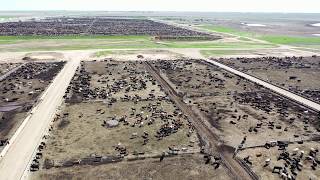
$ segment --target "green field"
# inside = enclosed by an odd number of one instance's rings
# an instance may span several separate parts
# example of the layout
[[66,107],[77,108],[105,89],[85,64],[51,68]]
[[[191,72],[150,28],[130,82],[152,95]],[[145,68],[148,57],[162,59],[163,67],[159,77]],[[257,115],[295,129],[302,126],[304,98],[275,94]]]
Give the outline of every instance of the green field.
[[258,37],[259,39],[267,41],[273,43],[277,44],[300,45],[298,44],[313,45],[320,44],[320,37],[301,37],[283,36],[279,36],[266,35]]
[[0,45],[3,44],[9,44],[16,43],[14,41],[6,40],[0,40]]
[[242,32],[231,28],[219,26],[209,25],[203,25],[201,26],[197,26],[200,28],[210,31],[218,32],[222,33],[226,33],[240,36],[248,37],[252,37],[255,35],[252,33],[246,32]]
[[74,50],[97,49],[132,49],[163,48],[232,48],[262,48],[275,47],[270,44],[254,43],[250,41],[232,42],[203,41],[156,41],[150,36],[73,36],[68,36],[0,36],[0,51],[38,51],[61,50]]
[[177,53],[173,53],[173,52],[167,50],[151,49],[146,49],[142,50],[137,49],[133,50],[105,50],[99,51],[94,54],[95,57],[102,57],[110,55],[125,55],[142,54],[150,54],[156,53],[158,54],[161,53],[178,55]]
[[72,50],[95,49],[116,49],[135,48],[139,49],[144,48],[156,48],[163,47],[163,45],[158,44],[153,41],[152,37],[148,36],[73,36],[68,36],[0,36],[0,51],[31,51],[56,50]]
[[[75,41],[71,44],[65,43],[67,44],[62,44],[58,41],[53,41],[55,42],[50,42],[50,44],[41,45],[40,46],[41,42],[37,42],[38,44],[36,45],[32,43],[27,43],[23,45],[15,46],[16,45],[15,43],[12,47],[8,47],[2,48],[0,43],[0,51],[4,52],[7,51],[42,51],[63,50],[80,50],[99,49],[136,49],[157,48],[161,48],[165,47],[163,46],[148,42],[118,42],[114,43],[106,42],[100,42],[97,44],[93,44],[97,42],[92,41],[88,42],[88,41],[84,42],[80,41],[75,42]],[[47,41],[43,43],[48,43]]]
[[275,47],[274,45],[259,43],[241,42],[217,42],[211,41],[213,42],[194,42],[190,43],[174,42],[165,43],[165,45],[169,48],[210,48],[270,48]]
[[14,16],[0,16],[0,19],[3,19],[14,18]]
[[261,35],[256,33],[246,32],[239,31],[231,28],[218,26],[208,25],[204,25],[202,26],[198,26],[201,28],[207,30],[216,32],[232,34],[234,35],[241,36],[241,40],[245,40],[246,37],[260,39],[258,40],[263,40],[267,42],[276,44],[293,45],[319,45],[320,43],[320,37],[300,37],[281,35]]

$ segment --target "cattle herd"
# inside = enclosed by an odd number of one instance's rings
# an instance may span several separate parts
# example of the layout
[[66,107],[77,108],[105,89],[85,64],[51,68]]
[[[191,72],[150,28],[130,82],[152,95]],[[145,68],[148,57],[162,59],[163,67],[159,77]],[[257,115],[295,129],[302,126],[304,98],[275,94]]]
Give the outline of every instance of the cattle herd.
[[63,66],[64,62],[45,63],[35,62],[30,62],[23,64],[19,63],[15,64],[1,64],[1,67],[5,67],[2,72],[6,71],[7,72],[0,77],[0,119],[0,139],[1,141],[0,146],[2,147],[7,143],[9,143],[8,140],[12,135],[27,115],[29,111],[37,101],[39,96],[45,89],[50,83],[50,82]]
[[203,61],[195,60],[180,60],[176,61],[155,61],[154,64],[166,78],[174,84],[174,89],[182,96],[186,103],[198,108],[213,127],[216,127],[223,142],[235,148],[233,155],[241,161],[263,179],[277,178],[290,179],[298,179],[303,178],[318,179],[320,171],[316,166],[320,164],[318,151],[320,147],[318,143],[320,132],[319,120],[320,116],[318,113],[301,106],[262,87],[218,68]]
[[217,61],[225,64],[229,66],[255,76],[263,80],[267,81],[305,97],[316,102],[320,103],[320,78],[319,74],[320,66],[320,57],[313,56],[311,57],[273,57],[251,58],[242,58],[220,59],[216,59]]
[[[64,168],[69,167],[71,173],[77,172],[77,167],[82,168],[86,165],[100,165],[107,168],[109,163],[133,161],[147,159],[144,163],[150,163],[148,158],[159,159],[156,161],[163,161],[169,157],[178,156],[185,157],[190,156],[190,160],[200,153],[199,139],[194,127],[188,117],[182,112],[162,89],[158,83],[146,69],[142,61],[118,61],[107,59],[102,61],[82,62],[66,91],[64,108],[56,117],[49,135],[44,138],[45,146],[38,147],[42,157],[35,157],[34,163],[30,170],[42,169],[34,175],[43,179],[49,173],[54,172],[57,167],[60,173]],[[212,165],[208,165],[208,170],[218,168],[221,162],[213,160]],[[223,172],[224,176],[228,177],[223,168],[219,168],[214,174]]]
[[8,73],[13,69],[19,66],[21,64],[19,63],[1,63],[0,66],[0,76],[2,76],[6,74],[7,73]]
[[[43,35],[47,36],[68,35],[147,35],[154,36],[177,37],[211,37],[212,40],[212,36],[208,34],[194,31],[161,23],[150,20],[140,19],[125,19],[119,18],[119,19],[99,17],[67,18],[60,17],[62,18],[49,18],[38,20],[33,20],[16,22],[12,22],[0,23],[0,35],[10,36],[25,35]],[[218,38],[220,37],[214,37],[214,39]]]
[[[186,108],[213,130],[217,136],[217,141],[232,150],[233,155],[241,164],[263,179],[317,179],[320,174],[319,164],[320,114],[243,78],[230,73],[200,59],[161,60],[145,62],[142,57],[140,61],[119,61],[111,59],[96,61],[82,61],[64,95],[65,102],[56,116],[48,134],[44,136],[30,167],[30,171],[38,171],[33,175],[35,179],[48,178],[50,174],[61,173],[64,168],[70,168],[68,173],[77,174],[78,170],[87,166],[109,168],[111,163],[124,162],[121,166],[131,162],[137,162],[133,169],[140,172],[139,163],[146,163],[153,167],[150,158],[160,163],[189,160],[193,162],[203,152],[205,159],[189,164],[192,168],[203,165],[202,171],[212,171],[206,178],[218,176],[222,178],[230,178],[218,152],[212,153],[208,148],[208,142],[194,125],[193,116],[186,112]],[[22,63],[1,64],[0,99],[0,147],[4,147],[14,132],[55,76],[61,70],[65,62],[28,62]],[[317,93],[312,95],[306,92],[317,91],[317,76],[308,76],[302,69],[312,73],[317,71],[319,67],[318,57],[302,57],[270,58],[252,59],[241,58],[235,59],[218,59],[218,61],[263,79],[263,70],[272,72],[267,77],[269,81],[315,101],[319,101]],[[281,82],[273,74],[285,73],[285,80]],[[299,80],[300,85],[294,89],[290,84]],[[178,105],[175,96],[183,102],[184,106]],[[308,79],[314,83],[304,82]],[[179,171],[179,167],[173,170]],[[113,177],[122,178],[118,175]]]
[[[167,60],[163,59],[149,60],[142,55],[138,55],[136,60],[118,60],[110,58],[86,61],[81,61],[63,97],[64,101],[58,108],[50,126],[38,145],[30,165],[31,179],[212,179],[238,179],[237,173],[246,172],[252,179],[317,180],[320,176],[320,113],[297,102],[284,97],[260,85],[218,67],[205,60],[184,58]],[[125,36],[147,36],[156,40],[216,40],[222,38],[211,34],[192,30],[146,19],[122,17],[54,17],[13,22],[0,22],[0,36]],[[54,60],[42,62],[26,57],[22,63],[0,63],[0,152],[7,145],[11,143],[10,139],[25,119],[33,114],[31,110],[42,100],[41,96],[67,62]],[[296,57],[222,58],[213,60],[304,97],[316,103],[320,103],[320,57],[314,55],[310,57]]]
[[[209,153],[207,140],[198,132],[189,116],[176,104],[169,92],[180,98],[186,106],[190,107],[194,114],[202,120],[209,122],[208,126],[213,129],[218,137],[217,141],[232,150],[233,156],[245,167],[250,169],[259,177],[263,179],[296,179],[305,178],[316,179],[320,174],[318,154],[320,146],[318,142],[320,135],[319,114],[258,85],[221,69],[203,60],[191,59],[149,61],[149,64],[143,61],[118,61],[111,59],[107,59],[99,61],[82,61],[65,94],[65,104],[54,120],[54,124],[40,145],[31,170],[39,170],[34,175],[35,179],[49,177],[53,174],[66,173],[66,177],[73,177],[88,165],[109,169],[110,163],[123,162],[119,167],[129,169],[123,165],[130,162],[150,163],[149,158],[159,158],[159,163],[167,162],[169,157],[193,158],[199,154],[204,153],[203,165],[219,177],[228,179],[230,176],[224,166],[220,166],[222,161],[218,153]],[[155,77],[155,73],[167,83],[165,86]],[[170,86],[170,90],[165,90],[166,86]],[[67,172],[62,168],[69,168]],[[150,176],[149,172],[142,171]],[[110,174],[103,177],[111,177]],[[119,178],[123,176],[111,176]],[[151,163],[147,166],[153,167]],[[103,170],[99,169],[96,173]]]

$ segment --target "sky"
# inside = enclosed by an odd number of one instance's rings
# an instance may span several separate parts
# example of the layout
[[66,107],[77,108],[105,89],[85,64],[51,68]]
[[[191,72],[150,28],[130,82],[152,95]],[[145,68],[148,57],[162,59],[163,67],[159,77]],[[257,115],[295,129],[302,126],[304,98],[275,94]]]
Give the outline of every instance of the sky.
[[0,0],[0,10],[71,10],[94,11],[100,10],[107,11],[194,11],[217,12],[295,12],[316,13],[320,13],[320,0]]

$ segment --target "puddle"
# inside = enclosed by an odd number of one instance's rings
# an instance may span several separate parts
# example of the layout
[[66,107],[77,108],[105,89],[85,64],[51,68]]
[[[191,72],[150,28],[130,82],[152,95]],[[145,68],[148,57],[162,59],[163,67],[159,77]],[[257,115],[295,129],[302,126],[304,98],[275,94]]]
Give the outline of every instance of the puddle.
[[314,23],[316,24],[311,24],[311,26],[318,27],[320,27],[320,23]]
[[240,23],[243,25],[253,27],[265,27],[267,26],[263,24],[253,23]]
[[22,106],[3,106],[1,107],[0,108],[0,112],[7,112],[12,111],[21,107]]

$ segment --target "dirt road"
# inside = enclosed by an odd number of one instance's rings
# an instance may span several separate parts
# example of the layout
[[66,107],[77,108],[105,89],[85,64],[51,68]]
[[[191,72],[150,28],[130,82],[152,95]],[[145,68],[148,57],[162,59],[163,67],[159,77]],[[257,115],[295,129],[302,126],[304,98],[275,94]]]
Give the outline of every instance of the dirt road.
[[69,59],[64,67],[41,97],[38,105],[34,108],[24,124],[17,132],[15,140],[11,142],[9,147],[4,155],[0,160],[0,169],[1,179],[11,180],[24,179],[28,176],[28,171],[27,171],[32,158],[35,151],[44,134],[47,130],[56,112],[56,109],[61,105],[65,91],[75,72],[80,62],[78,59]]

